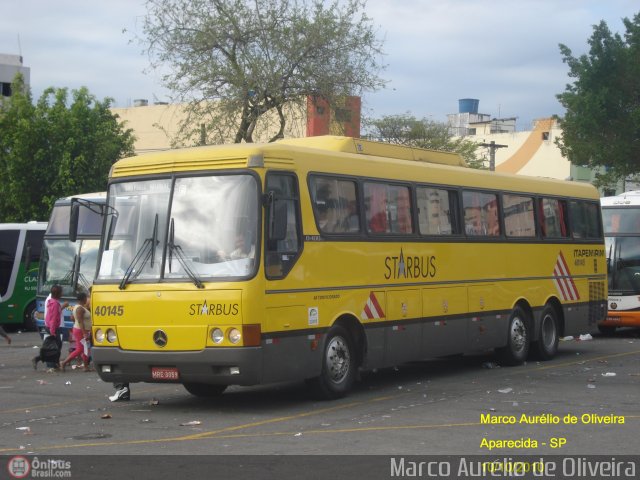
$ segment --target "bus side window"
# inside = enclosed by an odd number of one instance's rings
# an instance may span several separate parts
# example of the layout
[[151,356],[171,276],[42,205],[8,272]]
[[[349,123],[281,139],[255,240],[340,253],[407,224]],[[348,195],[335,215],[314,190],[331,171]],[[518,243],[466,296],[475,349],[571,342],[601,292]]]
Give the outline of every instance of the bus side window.
[[314,176],[310,177],[310,189],[312,204],[317,226],[320,233],[335,234],[352,234],[360,231],[360,223],[357,199],[356,183],[351,180],[332,177]]
[[595,202],[579,201],[570,201],[569,207],[572,233],[574,238],[600,238],[602,234],[599,219],[599,207]]
[[373,183],[364,183],[365,205],[365,212],[368,232],[373,233],[390,233],[387,191],[385,184]]
[[[267,278],[281,278],[287,275],[297,260],[302,245],[300,239],[298,197],[297,185],[295,175],[288,173],[270,173],[267,176],[265,192],[273,198],[272,203],[267,205],[265,228],[265,269]],[[269,238],[269,220],[274,214],[286,215],[286,232],[283,238]],[[279,212],[270,212],[275,207]]]
[[454,213],[456,209],[455,192],[441,189],[426,187],[418,187],[416,190],[417,195],[419,230],[422,235],[450,235],[454,233],[458,233],[455,224],[455,220]]
[[470,236],[499,236],[501,233],[499,220],[498,199],[497,195],[492,193],[475,191],[469,191],[465,190],[463,193],[463,204],[465,228],[465,232]]
[[568,236],[568,231],[566,222],[567,212],[567,206],[566,201],[550,198],[542,198],[539,205],[541,229],[544,238],[564,238]]
[[0,297],[4,296],[7,292],[12,273],[14,260],[18,247],[19,236],[20,234],[19,230],[0,230]]

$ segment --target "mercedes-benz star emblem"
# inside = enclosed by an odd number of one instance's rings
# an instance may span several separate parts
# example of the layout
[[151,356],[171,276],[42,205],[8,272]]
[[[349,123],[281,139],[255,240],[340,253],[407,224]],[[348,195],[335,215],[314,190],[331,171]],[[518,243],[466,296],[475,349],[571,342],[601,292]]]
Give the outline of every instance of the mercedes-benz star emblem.
[[167,335],[164,331],[160,330],[158,330],[154,332],[153,336],[153,340],[156,345],[160,347],[164,347],[167,345],[168,339]]

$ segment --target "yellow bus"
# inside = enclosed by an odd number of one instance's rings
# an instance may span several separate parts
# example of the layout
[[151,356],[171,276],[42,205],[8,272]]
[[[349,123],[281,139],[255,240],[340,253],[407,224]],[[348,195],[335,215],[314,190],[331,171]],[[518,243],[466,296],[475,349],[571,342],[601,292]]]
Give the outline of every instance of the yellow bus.
[[324,399],[346,395],[358,372],[430,357],[495,349],[503,364],[520,364],[530,353],[547,360],[556,354],[559,337],[587,332],[606,316],[606,266],[598,192],[590,185],[468,169],[456,154],[377,143],[353,138],[329,136],[286,140],[268,144],[241,144],[166,151],[120,160],[110,171],[105,221],[97,274],[92,291],[94,360],[101,379],[111,382],[175,382],[196,396],[218,396],[228,385],[251,385],[292,380],[308,380]]

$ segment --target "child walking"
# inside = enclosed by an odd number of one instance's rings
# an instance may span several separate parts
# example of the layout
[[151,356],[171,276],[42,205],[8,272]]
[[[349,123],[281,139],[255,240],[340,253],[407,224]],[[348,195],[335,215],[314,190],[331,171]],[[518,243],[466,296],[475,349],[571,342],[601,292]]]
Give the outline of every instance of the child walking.
[[74,351],[70,353],[66,359],[60,363],[61,370],[64,371],[66,365],[70,363],[75,358],[79,356],[82,358],[84,369],[86,371],[90,371],[88,356],[86,354],[83,342],[89,342],[91,331],[91,315],[88,306],[88,298],[87,294],[82,292],[77,295],[78,304],[73,309],[74,325],[72,331],[75,347]]

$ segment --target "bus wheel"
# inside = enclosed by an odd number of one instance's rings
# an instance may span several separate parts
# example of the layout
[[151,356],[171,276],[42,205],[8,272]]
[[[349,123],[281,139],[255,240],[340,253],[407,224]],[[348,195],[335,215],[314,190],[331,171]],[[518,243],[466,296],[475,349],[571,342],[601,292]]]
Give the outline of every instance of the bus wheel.
[[191,394],[198,397],[209,398],[214,398],[220,396],[225,390],[227,386],[225,385],[220,385],[197,383],[184,383],[183,385],[186,390]]
[[523,309],[517,306],[514,309],[509,319],[508,328],[508,334],[507,345],[496,350],[501,363],[507,365],[518,365],[523,363],[526,359],[528,354],[530,338],[527,323],[527,316]]
[[542,313],[540,331],[540,335],[537,341],[532,345],[535,355],[542,360],[550,360],[556,355],[559,341],[557,313],[554,307],[550,305],[546,305]]
[[597,327],[600,333],[601,333],[605,335],[612,335],[615,333],[616,327],[614,326],[610,326],[598,325]]
[[351,337],[345,328],[339,325],[335,325],[328,331],[322,358],[322,364],[320,376],[314,379],[312,383],[318,395],[324,399],[336,399],[344,396],[350,390],[356,375],[356,354]]
[[24,312],[23,325],[24,330],[29,331],[36,331],[36,322],[35,318],[36,306],[35,302],[31,302],[27,307]]

